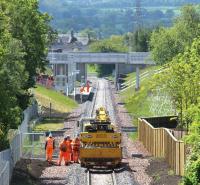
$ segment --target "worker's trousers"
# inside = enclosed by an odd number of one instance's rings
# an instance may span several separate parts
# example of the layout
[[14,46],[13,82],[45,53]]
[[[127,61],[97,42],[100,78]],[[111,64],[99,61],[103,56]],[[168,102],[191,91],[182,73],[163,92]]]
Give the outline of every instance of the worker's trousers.
[[64,157],[65,164],[69,163],[71,160],[71,153],[67,152],[60,151],[58,163],[58,165],[61,165],[62,160]]
[[50,162],[52,161],[53,152],[53,148],[47,147],[46,150],[46,160]]
[[73,160],[75,163],[78,162],[79,156],[79,150],[73,150]]

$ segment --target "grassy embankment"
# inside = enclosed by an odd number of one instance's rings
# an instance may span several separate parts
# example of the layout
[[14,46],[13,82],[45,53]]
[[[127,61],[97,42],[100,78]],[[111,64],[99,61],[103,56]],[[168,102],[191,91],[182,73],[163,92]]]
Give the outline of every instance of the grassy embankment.
[[[137,120],[139,117],[160,116],[168,114],[168,115],[173,114],[173,110],[169,106],[170,102],[167,102],[163,100],[162,99],[163,96],[162,91],[157,91],[159,92],[155,94],[155,93],[152,88],[155,80],[153,76],[154,76],[155,70],[159,69],[161,67],[154,66],[153,67],[149,67],[145,69],[141,70],[141,74],[148,71],[149,75],[147,77],[142,80],[141,79],[140,89],[139,91],[135,91],[135,86],[133,86],[126,90],[120,93],[121,99],[125,104],[125,106],[127,110],[133,119],[133,125],[137,126]],[[134,73],[128,74],[129,75],[125,78],[126,82],[130,81],[131,79],[133,82],[136,77],[135,71]],[[134,139],[137,138],[137,133],[133,133],[129,135]],[[160,96],[161,98],[157,98],[156,96]],[[160,106],[162,105],[162,110],[161,108],[159,109]]]
[[[53,91],[55,90],[48,89],[42,86],[38,85],[34,90],[34,94],[37,100],[42,108],[44,117],[44,120],[40,123],[37,124],[34,129],[36,131],[40,131],[57,130],[62,129],[64,126],[63,122],[65,117],[64,115],[67,114],[75,108],[77,107],[77,103],[73,100],[66,96],[65,96],[59,92]],[[48,116],[49,112],[50,102],[52,111],[51,117]]]

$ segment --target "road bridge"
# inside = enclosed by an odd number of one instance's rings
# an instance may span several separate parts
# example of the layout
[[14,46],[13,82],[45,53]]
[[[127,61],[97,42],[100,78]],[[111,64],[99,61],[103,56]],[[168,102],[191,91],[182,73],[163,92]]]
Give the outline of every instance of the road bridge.
[[150,52],[142,52],[120,53],[103,53],[81,52],[64,52],[58,53],[52,52],[48,54],[48,58],[51,64],[53,65],[54,75],[56,79],[56,84],[55,82],[56,89],[65,91],[67,85],[68,91],[69,92],[73,90],[74,86],[73,84],[77,77],[76,71],[79,71],[78,78],[80,79],[82,75],[86,81],[87,77],[87,69],[86,64],[115,64],[115,83],[117,88],[118,77],[120,73],[127,73],[133,71],[133,67],[136,69],[136,89],[139,89],[140,83],[139,74],[139,70],[141,66],[148,65],[154,65],[154,61],[150,58]]
[[52,64],[64,64],[72,62],[87,64],[123,64],[142,65],[152,65],[155,63],[151,60],[150,56],[150,52],[141,52],[121,53],[100,53],[82,52],[65,52],[61,53],[49,53],[48,58]]

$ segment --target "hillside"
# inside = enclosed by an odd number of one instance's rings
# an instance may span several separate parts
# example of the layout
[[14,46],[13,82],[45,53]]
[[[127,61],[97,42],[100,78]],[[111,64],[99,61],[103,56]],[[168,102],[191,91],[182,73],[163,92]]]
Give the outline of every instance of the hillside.
[[[104,37],[108,37],[114,34],[123,34],[127,32],[132,31],[136,29],[135,2],[134,0],[83,0],[85,1],[79,0],[40,0],[40,9],[44,12],[48,12],[53,18],[52,24],[54,28],[62,32],[67,32],[73,29],[75,31],[79,32],[87,28],[95,30],[97,37],[101,38]],[[152,1],[148,0],[142,0],[141,6],[142,8],[142,21],[143,25],[148,25],[148,27],[153,27],[159,25],[167,26],[171,26],[172,21],[175,16],[179,13],[179,9],[181,5],[193,2],[197,4],[198,0],[167,0],[169,1],[155,0]]]

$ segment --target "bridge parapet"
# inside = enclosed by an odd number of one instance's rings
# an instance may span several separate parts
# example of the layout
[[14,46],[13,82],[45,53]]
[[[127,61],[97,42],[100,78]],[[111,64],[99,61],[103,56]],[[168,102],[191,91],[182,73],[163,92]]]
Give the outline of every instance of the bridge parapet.
[[77,63],[94,64],[92,63],[99,64],[131,64],[142,65],[144,64],[149,65],[153,65],[154,63],[150,57],[150,52],[142,52],[122,53],[101,53],[81,52],[65,52],[63,53],[49,53],[48,58],[49,59],[51,64],[64,64],[73,62]]

